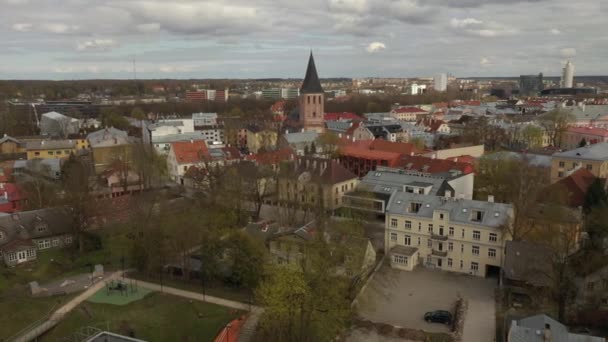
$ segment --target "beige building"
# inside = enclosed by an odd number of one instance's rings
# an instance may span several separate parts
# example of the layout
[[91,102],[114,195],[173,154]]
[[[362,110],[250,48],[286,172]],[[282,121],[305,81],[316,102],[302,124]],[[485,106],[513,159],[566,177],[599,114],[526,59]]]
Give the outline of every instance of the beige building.
[[276,131],[268,129],[253,125],[247,126],[247,147],[250,153],[258,154],[261,150],[271,150],[275,148],[277,144],[278,135]]
[[342,204],[342,199],[345,193],[355,190],[358,183],[358,177],[336,161],[328,159],[306,157],[302,157],[285,165],[279,170],[278,189],[278,199],[280,203],[288,205],[295,205],[302,208],[311,208],[320,206],[327,210],[333,210],[339,208]]
[[484,277],[488,275],[498,275],[501,267],[505,242],[511,239],[507,229],[513,215],[513,207],[507,204],[494,203],[492,198],[487,202],[468,200],[456,198],[416,194],[405,192],[397,192],[392,195],[387,207],[385,225],[385,252],[390,258],[393,267],[411,271],[418,265]]
[[591,172],[594,176],[601,178],[608,178],[608,141],[596,144],[587,146],[568,151],[553,154],[551,164],[551,183],[555,183],[561,179],[567,177],[580,168],[584,168]]

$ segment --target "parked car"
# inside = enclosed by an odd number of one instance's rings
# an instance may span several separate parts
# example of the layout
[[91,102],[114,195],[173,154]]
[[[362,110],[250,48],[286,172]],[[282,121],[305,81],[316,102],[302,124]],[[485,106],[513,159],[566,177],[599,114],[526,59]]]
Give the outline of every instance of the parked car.
[[451,324],[452,320],[452,315],[450,312],[443,310],[437,310],[435,311],[427,312],[424,316],[424,320],[427,322],[436,323]]

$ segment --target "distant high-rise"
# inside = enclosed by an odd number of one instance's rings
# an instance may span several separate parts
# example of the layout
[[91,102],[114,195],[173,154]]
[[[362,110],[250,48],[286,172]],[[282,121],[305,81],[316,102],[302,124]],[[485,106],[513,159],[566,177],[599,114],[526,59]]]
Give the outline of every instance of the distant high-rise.
[[572,88],[573,86],[574,70],[574,66],[569,59],[563,69],[561,81],[561,87],[564,88]]
[[325,94],[318,77],[313,55],[311,52],[304,80],[300,89],[299,110],[300,121],[305,131],[312,131],[323,132],[325,128],[324,121],[324,100]]
[[434,77],[434,90],[437,91],[442,92],[447,90],[447,86],[448,80],[447,74],[443,73],[439,73],[441,74],[436,74]]
[[519,83],[519,92],[520,96],[537,96],[544,89],[543,78],[543,74],[541,73],[537,75],[521,75]]

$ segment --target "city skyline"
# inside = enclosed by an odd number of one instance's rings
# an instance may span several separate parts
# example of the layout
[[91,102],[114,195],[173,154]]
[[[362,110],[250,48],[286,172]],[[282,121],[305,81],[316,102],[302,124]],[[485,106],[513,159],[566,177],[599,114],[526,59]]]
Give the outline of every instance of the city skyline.
[[303,64],[310,50],[314,51],[320,77],[431,77],[438,73],[449,73],[459,77],[512,76],[541,73],[557,77],[568,58],[577,65],[577,75],[606,75],[608,70],[601,58],[608,53],[608,39],[593,32],[599,32],[606,9],[595,1],[537,0],[494,1],[474,0],[459,1],[441,0],[424,1],[317,0],[304,4],[263,0],[253,1],[178,1],[169,3],[153,0],[144,1],[78,0],[0,0],[2,8],[0,34],[5,46],[0,53],[0,79],[89,79],[94,78],[133,79],[133,60],[137,61],[137,78],[300,78],[304,71]]

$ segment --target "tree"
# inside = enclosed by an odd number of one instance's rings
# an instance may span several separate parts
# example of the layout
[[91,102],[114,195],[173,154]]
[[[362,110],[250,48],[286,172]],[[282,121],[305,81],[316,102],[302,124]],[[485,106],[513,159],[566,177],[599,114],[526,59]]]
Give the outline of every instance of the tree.
[[422,150],[423,149],[426,147],[424,139],[420,137],[415,137],[411,139],[410,138],[409,143],[414,145],[417,148]]
[[329,132],[324,132],[318,135],[317,142],[324,156],[331,159],[336,157],[338,148],[339,138],[337,134],[327,131]]
[[84,230],[88,227],[90,218],[95,207],[95,199],[91,192],[91,184],[93,173],[91,168],[87,165],[78,157],[71,154],[62,169],[62,177],[61,181],[62,187],[62,191],[61,198],[64,206],[71,212],[72,218],[72,233],[77,244],[80,253],[84,253]]
[[309,151],[311,155],[315,155],[317,152],[317,150],[315,142],[313,141],[310,146],[310,151]]
[[106,127],[112,127],[123,130],[127,130],[130,126],[129,121],[123,116],[119,113],[118,109],[114,107],[106,108],[101,110],[101,117],[102,125]]
[[132,109],[131,113],[131,117],[140,120],[144,120],[145,118],[145,113],[140,107],[136,107]]
[[548,112],[542,116],[540,118],[539,122],[546,132],[550,139],[551,145],[557,147],[561,147],[562,138],[563,134],[575,119],[574,115],[570,112],[565,111],[560,109],[555,109],[555,110]]
[[480,200],[486,200],[490,195],[494,196],[495,201],[502,203],[512,203],[514,210],[514,218],[509,232],[514,240],[521,240],[529,233],[530,227],[526,224],[528,215],[536,209],[537,201],[540,195],[548,185],[548,170],[532,165],[525,157],[514,157],[498,158],[490,156],[479,159],[478,172],[475,184],[475,197]]
[[532,148],[542,147],[543,139],[543,128],[532,125],[526,125],[523,129],[521,133],[523,141],[527,147]]
[[604,202],[600,205],[593,206],[586,216],[585,225],[585,231],[589,234],[589,238],[591,243],[590,247],[594,249],[601,250],[604,246],[604,242],[608,237],[608,203]]
[[584,200],[583,208],[585,213],[588,214],[592,211],[593,208],[598,206],[603,207],[608,203],[608,194],[604,187],[605,181],[599,178],[595,178],[587,190]]
[[304,148],[304,155],[307,156],[311,153],[310,152],[308,145],[305,145]]
[[264,272],[265,256],[266,248],[261,242],[241,231],[235,231],[228,235],[226,249],[228,252],[228,258],[231,269],[229,280],[234,285],[253,291],[257,286]]
[[585,138],[582,138],[578,145],[579,149],[580,147],[584,147],[587,146],[587,142]]

